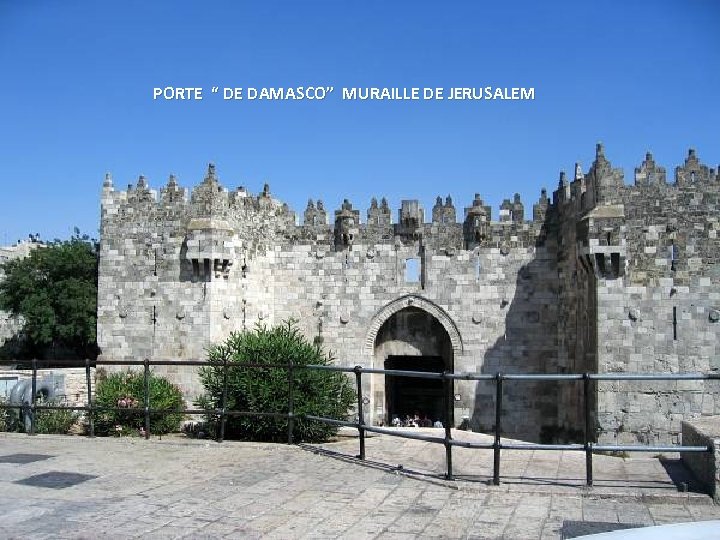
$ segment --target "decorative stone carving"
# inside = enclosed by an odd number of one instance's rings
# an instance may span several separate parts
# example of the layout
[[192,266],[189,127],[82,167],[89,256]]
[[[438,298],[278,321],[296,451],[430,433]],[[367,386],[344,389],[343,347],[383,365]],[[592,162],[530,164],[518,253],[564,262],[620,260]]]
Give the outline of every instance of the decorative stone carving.
[[628,314],[629,319],[634,322],[639,320],[640,318],[640,314],[638,309],[634,308],[630,308]]
[[716,309],[711,309],[709,313],[709,321],[712,323],[717,323],[720,319],[720,310]]
[[482,314],[478,312],[477,312],[472,315],[472,322],[475,324],[479,324],[482,322],[483,318],[482,319]]
[[347,324],[349,321],[349,314],[345,312],[340,314],[340,322],[343,324]]

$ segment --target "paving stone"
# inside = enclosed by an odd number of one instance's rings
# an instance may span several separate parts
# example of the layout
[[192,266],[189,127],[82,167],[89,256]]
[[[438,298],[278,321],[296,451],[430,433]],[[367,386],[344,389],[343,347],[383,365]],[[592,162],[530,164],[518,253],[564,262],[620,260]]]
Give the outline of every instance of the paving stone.
[[[495,487],[460,481],[440,481],[427,474],[395,476],[393,472],[344,461],[283,445],[249,445],[231,442],[208,445],[194,441],[143,441],[116,439],[77,439],[47,436],[0,435],[7,454],[26,452],[30,443],[34,452],[56,456],[21,467],[38,467],[36,474],[85,465],[99,478],[67,489],[41,489],[28,487],[0,477],[0,503],[4,509],[4,521],[0,526],[1,537],[83,538],[83,531],[91,529],[93,537],[122,538],[408,538],[558,538],[564,521],[594,521],[650,524],[720,518],[720,510],[706,494],[665,494],[656,487],[616,486],[601,496],[579,487],[568,493],[568,487],[550,483],[542,493],[534,491],[535,486],[521,482]],[[262,489],[236,491],[225,480],[238,469],[254,469],[257,475],[250,487],[261,485]],[[422,450],[424,443],[416,441],[391,454],[409,461]],[[389,436],[376,439],[374,460],[380,462],[393,441]],[[121,473],[139,461],[149,464],[146,476],[131,475],[125,480]],[[395,485],[378,482],[389,474],[398,480]],[[228,497],[205,498],[201,493],[221,494],[228,489]],[[350,442],[336,443],[336,453],[344,449]],[[632,471],[633,459],[624,459],[625,468]],[[642,460],[644,470],[653,472],[650,462]],[[153,485],[148,496],[148,482]]]

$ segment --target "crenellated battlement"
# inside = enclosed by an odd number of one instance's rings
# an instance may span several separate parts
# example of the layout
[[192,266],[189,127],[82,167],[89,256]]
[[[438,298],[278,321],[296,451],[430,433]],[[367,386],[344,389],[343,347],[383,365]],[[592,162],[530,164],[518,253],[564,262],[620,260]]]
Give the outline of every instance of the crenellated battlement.
[[715,271],[716,254],[720,248],[717,239],[720,228],[720,173],[700,162],[694,149],[690,149],[683,165],[675,167],[675,183],[668,183],[666,169],[655,162],[652,153],[648,152],[639,167],[634,168],[634,185],[625,185],[622,170],[613,168],[605,156],[603,146],[598,143],[595,160],[587,173],[576,163],[573,182],[568,182],[565,172],[561,172],[558,189],[553,193],[554,207],[558,220],[558,232],[561,248],[561,257],[578,257],[586,268],[599,277],[617,278],[626,275],[634,282],[647,283],[670,277],[680,284]]
[[[478,194],[464,212],[460,222],[451,195],[436,198],[428,220],[419,200],[403,200],[394,220],[387,199],[372,198],[368,209],[364,212],[347,199],[331,214],[321,200],[309,200],[300,220],[289,206],[273,196],[268,185],[256,196],[241,186],[231,192],[221,184],[214,164],[209,164],[202,182],[190,190],[181,187],[173,174],[159,190],[152,189],[143,175],[125,190],[116,190],[108,173],[103,184],[102,211],[102,229],[115,238],[164,234],[197,242],[231,242],[257,251],[284,244],[325,246],[336,251],[351,250],[356,246],[421,244],[426,248],[441,251],[471,250],[486,247],[542,245],[551,229],[559,231],[560,239],[572,237],[590,266],[602,267],[598,274],[622,276],[627,254],[624,244],[632,228],[642,221],[667,221],[688,231],[684,234],[667,236],[677,246],[688,242],[686,238],[708,236],[707,227],[715,231],[715,222],[699,223],[698,216],[717,215],[720,172],[700,162],[694,149],[690,149],[683,165],[675,167],[675,183],[668,183],[666,169],[656,163],[650,151],[634,171],[634,185],[625,185],[623,169],[614,167],[605,154],[604,145],[597,143],[594,161],[586,173],[577,162],[571,182],[563,170],[551,202],[544,188],[537,202],[533,204],[532,220],[525,220],[525,207],[518,193],[502,202],[497,220],[493,220],[492,210]],[[224,232],[198,232],[197,223],[221,223]],[[219,265],[225,267],[224,259],[219,258]],[[614,262],[606,265],[604,258]]]
[[135,184],[129,184],[126,190],[115,190],[111,175],[107,174],[103,185],[102,208],[102,229],[144,229],[166,226],[189,230],[191,222],[200,218],[217,218],[225,220],[240,237],[247,239],[261,232],[264,239],[272,239],[279,243],[311,243],[332,245],[337,249],[351,249],[353,245],[422,241],[427,245],[452,245],[453,249],[470,249],[482,245],[496,245],[519,235],[524,238],[513,242],[533,245],[545,220],[549,203],[544,189],[533,207],[533,221],[524,220],[524,206],[518,193],[501,204],[499,221],[491,221],[491,207],[484,204],[478,193],[470,206],[466,208],[462,222],[457,221],[456,209],[449,194],[444,200],[439,196],[427,222],[424,211],[417,200],[403,200],[394,221],[387,199],[373,197],[363,219],[363,212],[346,199],[331,217],[321,200],[310,199],[299,221],[288,205],[273,197],[267,183],[260,194],[253,195],[243,187],[230,191],[220,183],[214,164],[210,164],[203,181],[191,190],[180,187],[175,176],[171,174],[166,184],[158,190],[151,189],[146,178],[141,175]]
[[103,223],[107,224],[132,215],[135,222],[184,219],[207,216],[220,216],[233,220],[264,218],[277,221],[283,230],[292,227],[296,230],[289,237],[307,240],[327,236],[328,229],[332,229],[333,243],[340,246],[363,240],[378,242],[385,236],[420,236],[423,229],[461,228],[464,241],[468,244],[477,243],[488,237],[487,227],[544,223],[549,213],[556,211],[561,219],[576,219],[598,207],[632,203],[636,198],[655,194],[665,197],[692,197],[701,201],[704,195],[720,191],[720,167],[715,169],[701,163],[694,149],[690,149],[683,165],[674,168],[674,183],[668,183],[666,169],[656,163],[650,151],[634,172],[634,185],[625,185],[623,169],[614,167],[607,158],[602,144],[598,142],[595,159],[586,173],[577,162],[572,181],[563,170],[550,202],[544,189],[533,207],[532,220],[525,220],[525,207],[518,193],[501,203],[497,220],[493,222],[491,206],[483,204],[479,194],[464,211],[463,221],[458,222],[456,210],[451,197],[438,197],[428,220],[418,201],[404,201],[394,221],[386,198],[372,198],[363,220],[363,212],[347,200],[331,216],[320,199],[316,203],[310,199],[300,222],[288,205],[270,195],[269,185],[265,185],[261,193],[254,195],[241,186],[231,192],[220,183],[214,165],[210,164],[202,182],[191,190],[181,187],[174,175],[170,175],[166,184],[158,190],[152,189],[142,174],[135,184],[129,184],[126,190],[115,190],[111,176],[107,174],[103,185]]
[[614,168],[606,157],[602,143],[596,145],[596,157],[587,173],[583,172],[580,164],[576,162],[573,181],[568,181],[565,171],[561,171],[558,186],[553,195],[553,202],[564,213],[579,214],[589,211],[600,205],[621,204],[634,194],[641,193],[646,195],[653,191],[667,195],[684,191],[695,197],[702,197],[704,193],[717,193],[720,189],[720,164],[716,170],[700,162],[694,149],[689,149],[684,164],[675,168],[674,183],[668,183],[666,169],[656,163],[651,152],[647,152],[641,164],[634,169],[634,185],[625,185],[623,169]]

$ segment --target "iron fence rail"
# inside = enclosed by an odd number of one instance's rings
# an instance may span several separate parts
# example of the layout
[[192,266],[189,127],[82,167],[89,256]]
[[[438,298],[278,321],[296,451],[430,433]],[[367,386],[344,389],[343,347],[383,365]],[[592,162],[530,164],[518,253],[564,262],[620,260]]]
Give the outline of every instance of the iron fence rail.
[[[591,398],[593,381],[664,381],[719,380],[720,373],[687,372],[683,373],[566,373],[556,374],[534,373],[490,374],[466,372],[430,372],[343,366],[297,365],[290,361],[285,364],[268,364],[260,362],[241,364],[224,361],[209,361],[187,360],[181,361],[144,359],[139,361],[89,360],[84,361],[87,394],[87,406],[63,406],[37,403],[37,380],[39,367],[51,365],[48,361],[31,360],[31,404],[0,404],[0,410],[16,409],[28,411],[31,417],[29,435],[34,435],[36,427],[36,412],[44,410],[70,410],[88,412],[89,437],[95,436],[93,413],[113,411],[144,415],[144,437],[150,437],[150,418],[152,414],[180,414],[213,416],[218,418],[217,442],[224,441],[226,422],[229,417],[270,417],[288,420],[288,444],[294,444],[294,425],[296,420],[308,420],[357,429],[359,437],[359,459],[366,460],[365,439],[368,432],[445,445],[446,479],[453,479],[452,447],[485,450],[493,450],[493,483],[499,486],[501,475],[501,450],[534,451],[578,451],[586,453],[586,485],[593,486],[593,452],[713,452],[713,446],[657,445],[620,445],[598,444],[592,442],[592,421]],[[503,386],[505,381],[582,381],[584,420],[583,424],[584,442],[563,444],[502,442]],[[401,377],[443,380],[444,436],[435,436],[365,424],[363,411],[362,374],[377,374]],[[151,407],[149,396],[150,369],[154,366],[222,367],[223,389],[220,407],[213,409],[160,409]],[[357,422],[305,414],[295,415],[294,410],[294,371],[298,369],[321,370],[354,374],[357,399]],[[451,426],[453,411],[453,380],[493,381],[495,385],[495,425],[493,429],[493,442],[474,442],[452,439]],[[228,370],[237,369],[282,369],[288,372],[288,395],[287,412],[227,410],[228,386]],[[99,366],[142,366],[144,381],[143,408],[97,406],[93,400],[91,368]],[[52,362],[53,369],[62,364],[77,366],[77,361],[55,361]],[[17,364],[0,361],[0,365]]]

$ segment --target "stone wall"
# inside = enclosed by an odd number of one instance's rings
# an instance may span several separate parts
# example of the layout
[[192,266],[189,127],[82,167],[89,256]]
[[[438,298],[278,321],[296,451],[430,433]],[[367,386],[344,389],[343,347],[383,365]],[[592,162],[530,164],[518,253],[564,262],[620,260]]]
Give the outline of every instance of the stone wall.
[[[633,371],[708,371],[717,369],[720,296],[718,176],[691,153],[671,186],[650,154],[636,172],[636,186],[625,186],[622,170],[613,167],[598,144],[595,161],[586,174],[578,164],[571,182],[563,175],[551,201],[543,189],[528,221],[519,195],[503,202],[497,221],[478,194],[465,209],[460,223],[451,197],[436,199],[429,224],[418,201],[402,201],[395,221],[386,200],[372,199],[365,220],[347,199],[331,216],[321,201],[309,201],[301,220],[265,186],[261,194],[223,188],[212,164],[203,182],[190,192],[179,187],[174,176],[156,193],[142,177],[126,190],[116,190],[109,176],[103,187],[98,306],[98,340],[104,360],[203,359],[208,346],[223,340],[229,333],[295,318],[306,336],[330,350],[340,365],[382,367],[389,351],[433,349],[411,331],[393,346],[383,344],[384,326],[403,310],[422,310],[439,323],[432,332],[451,345],[444,357],[448,370],[488,373],[559,373]],[[703,383],[602,383],[590,395],[596,438],[604,442],[677,442],[681,418],[718,413],[717,388]],[[504,422],[507,435],[536,440],[577,440],[583,425],[581,384],[572,382],[515,382],[505,385]],[[494,426],[494,384],[455,381],[455,424],[467,416],[473,429],[488,430]],[[383,377],[366,377],[363,394],[369,401],[367,420],[376,424],[389,416]],[[190,399],[200,391],[195,370],[171,366],[157,371],[171,376]]]
[[[522,246],[502,252],[500,248],[477,248],[471,251],[460,250],[452,254],[432,252],[416,243],[403,244],[354,245],[351,251],[314,252],[311,246],[283,246],[270,257],[276,288],[272,308],[275,323],[292,317],[299,318],[306,336],[322,338],[323,345],[337,357],[340,364],[383,368],[384,356],[375,355],[377,331],[390,315],[403,308],[420,306],[445,324],[448,334],[457,336],[453,344],[454,370],[469,372],[505,372],[554,370],[556,301],[547,281],[538,278],[553,271],[554,257],[547,247]],[[537,437],[544,413],[553,419],[556,409],[548,389],[508,388],[507,405],[509,431]],[[475,429],[489,429],[494,421],[491,386],[458,381],[455,386],[456,402],[455,419],[470,416]],[[383,377],[375,376],[363,391],[371,402],[372,422],[386,415]],[[421,259],[423,281],[405,282],[405,261],[416,257]]]
[[682,422],[682,445],[687,446],[703,446],[708,448],[708,452],[685,452],[681,454],[682,461],[693,473],[704,486],[717,503],[720,503],[720,491],[718,487],[720,483],[720,418],[715,416]]
[[[701,165],[691,149],[684,165],[676,169],[676,183],[667,184],[664,169],[656,165],[650,153],[635,173],[635,186],[625,186],[621,170],[612,168],[599,145],[596,160],[588,174],[579,173],[570,185],[563,179],[554,199],[561,214],[561,263],[569,293],[563,304],[565,356],[573,359],[576,371],[619,372],[716,372],[720,355],[720,312],[720,240],[717,236],[720,218],[720,180],[713,170]],[[598,440],[608,443],[679,443],[682,420],[720,412],[720,389],[715,381],[690,381],[634,382],[598,382],[595,406]],[[572,317],[581,331],[573,337]],[[599,202],[597,184],[604,190]]]
[[[544,214],[548,198],[541,196],[535,221],[522,221],[520,198],[514,202],[515,220],[490,221],[489,210],[478,196],[466,210],[465,224],[454,223],[454,208],[449,197],[434,208],[435,222],[424,223],[418,203],[404,200],[397,223],[391,223],[386,201],[371,201],[367,223],[360,223],[359,214],[347,200],[335,214],[335,224],[329,224],[322,203],[309,202],[303,226],[296,224],[295,214],[272,196],[267,186],[259,196],[251,196],[243,188],[230,192],[221,186],[211,165],[204,181],[188,196],[172,177],[159,194],[149,189],[143,177],[126,191],[116,191],[108,177],[103,192],[98,304],[98,339],[103,359],[204,359],[206,347],[224,339],[229,333],[296,318],[307,337],[320,343],[343,365],[382,367],[384,359],[376,354],[375,337],[382,324],[394,313],[411,306],[425,310],[441,323],[452,340],[452,367],[457,371],[554,371],[556,299],[551,276],[556,275],[554,243],[545,241]],[[523,388],[507,390],[508,434],[536,438],[544,422],[553,424],[556,413],[552,390],[529,384]],[[455,418],[470,417],[475,429],[487,429],[493,424],[491,388],[459,380],[456,384]],[[368,421],[378,422],[387,416],[383,377],[367,378],[363,392],[370,401]],[[200,390],[194,370],[172,366],[155,370],[172,376],[191,400]]]

